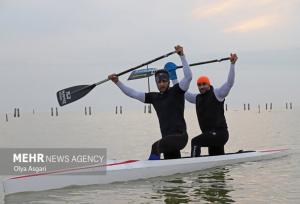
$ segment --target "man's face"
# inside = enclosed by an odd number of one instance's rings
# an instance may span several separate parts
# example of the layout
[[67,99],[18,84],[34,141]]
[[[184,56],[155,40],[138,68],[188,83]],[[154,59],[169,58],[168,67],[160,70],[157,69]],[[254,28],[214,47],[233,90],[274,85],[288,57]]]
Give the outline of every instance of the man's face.
[[198,83],[197,85],[200,93],[203,94],[210,90],[210,85],[206,83]]
[[161,79],[163,80],[158,80],[156,83],[159,91],[161,92],[165,92],[169,87],[170,81],[165,79]]

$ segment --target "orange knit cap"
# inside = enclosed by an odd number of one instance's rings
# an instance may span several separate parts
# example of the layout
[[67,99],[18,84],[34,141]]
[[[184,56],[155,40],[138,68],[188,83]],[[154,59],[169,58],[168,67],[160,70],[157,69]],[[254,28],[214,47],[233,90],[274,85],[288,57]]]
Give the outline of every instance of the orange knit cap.
[[209,85],[210,85],[210,81],[208,77],[204,76],[200,76],[197,80],[197,84],[204,83],[208,84]]

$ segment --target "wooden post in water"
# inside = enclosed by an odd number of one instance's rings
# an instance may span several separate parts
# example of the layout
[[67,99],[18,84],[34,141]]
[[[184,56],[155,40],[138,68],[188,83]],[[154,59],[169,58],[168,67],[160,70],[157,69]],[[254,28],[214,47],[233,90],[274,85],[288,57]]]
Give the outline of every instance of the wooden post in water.
[[292,111],[292,102],[290,102],[290,108]]
[[85,105],[84,111],[84,115],[87,116],[87,107]]
[[21,109],[17,108],[17,116],[19,119],[20,115],[20,110]]
[[16,108],[14,108],[14,119],[16,116]]
[[286,110],[288,110],[288,103],[286,103]]
[[248,102],[248,112],[250,109],[250,104]]
[[122,114],[122,106],[120,106],[120,114]]
[[151,104],[149,104],[148,107],[148,113],[151,114],[152,112],[151,108]]
[[58,116],[58,108],[56,106],[56,116]]
[[144,107],[144,112],[146,115],[147,106],[146,104]]
[[89,108],[89,115],[92,115],[92,109],[90,105]]
[[268,104],[266,102],[266,110],[268,110]]
[[225,104],[225,105],[225,109],[227,112],[228,108],[227,104]]
[[6,114],[6,122],[8,122],[8,114]]
[[54,111],[52,106],[51,109],[51,116],[54,116]]
[[244,104],[244,111],[246,111],[246,104]]
[[116,106],[115,110],[115,114],[118,114],[118,106]]

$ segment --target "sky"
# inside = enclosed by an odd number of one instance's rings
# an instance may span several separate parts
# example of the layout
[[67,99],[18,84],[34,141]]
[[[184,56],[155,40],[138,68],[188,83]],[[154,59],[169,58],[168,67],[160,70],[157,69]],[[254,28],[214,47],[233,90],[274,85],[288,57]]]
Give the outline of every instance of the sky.
[[[105,79],[109,73],[117,73],[169,52],[178,44],[183,46],[187,59],[191,63],[229,56],[230,52],[236,52],[239,58],[236,67],[236,79],[234,87],[226,101],[233,106],[241,107],[243,103],[260,104],[271,102],[279,106],[284,106],[285,102],[292,102],[296,105],[300,103],[300,94],[296,91],[299,86],[300,26],[300,0],[254,0],[250,1],[238,0],[154,0],[150,1],[142,0],[111,1],[93,0],[84,1],[76,0],[0,0],[0,9],[0,113],[11,112],[16,106],[25,111],[49,111],[51,107],[57,107],[56,92],[61,89],[77,85],[94,83]],[[82,99],[61,109],[66,111],[77,110],[90,105],[99,110],[113,110],[117,104],[129,109],[143,108],[143,104],[127,97],[110,81],[97,87]],[[189,91],[197,92],[195,81],[200,74],[209,76],[214,86],[220,86],[225,82],[229,68],[229,62],[193,67],[193,80]],[[147,80],[143,79],[134,81],[126,82],[128,74],[119,78],[131,87],[141,91],[147,91]],[[149,66],[161,69],[167,61],[172,61],[180,65],[179,56],[174,55]],[[152,91],[157,91],[154,80],[150,78]],[[183,76],[179,69],[178,73],[179,79]]]

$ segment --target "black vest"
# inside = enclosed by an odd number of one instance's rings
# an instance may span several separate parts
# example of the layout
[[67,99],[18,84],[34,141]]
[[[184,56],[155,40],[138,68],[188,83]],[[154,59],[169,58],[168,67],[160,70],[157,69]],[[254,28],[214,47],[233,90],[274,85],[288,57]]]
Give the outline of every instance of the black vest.
[[227,125],[224,113],[224,103],[225,99],[223,102],[218,101],[214,93],[212,85],[209,91],[203,94],[198,94],[196,98],[196,109],[199,125],[202,132],[203,133],[208,131],[217,130],[222,130],[226,129],[227,131]]
[[154,108],[156,111],[158,118],[162,135],[162,137],[169,136],[167,135],[181,134],[186,132],[186,125],[184,117],[185,98],[184,97],[185,91],[181,90],[178,83],[163,93],[154,92],[146,93],[145,96],[145,103],[149,103],[153,104]]

